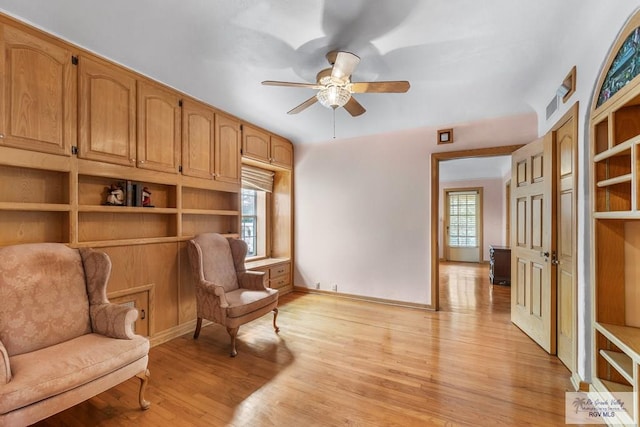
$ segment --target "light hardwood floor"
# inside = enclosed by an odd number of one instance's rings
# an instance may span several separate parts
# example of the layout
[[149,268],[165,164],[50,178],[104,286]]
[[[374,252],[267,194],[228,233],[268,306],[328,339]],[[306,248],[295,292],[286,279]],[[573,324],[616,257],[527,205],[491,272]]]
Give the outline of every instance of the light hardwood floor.
[[295,293],[281,298],[278,322],[282,332],[276,335],[272,328],[270,314],[239,329],[237,358],[228,358],[228,337],[224,328],[212,325],[204,328],[197,342],[187,335],[153,348],[150,353],[151,378],[146,397],[153,403],[147,412],[137,408],[137,381],[132,380],[38,424],[42,426],[307,426],[542,426],[564,425],[564,393],[571,390],[568,371],[556,357],[549,356],[509,321],[509,287],[489,285],[487,267],[470,264],[441,264],[441,312],[436,312],[352,300],[333,296]]

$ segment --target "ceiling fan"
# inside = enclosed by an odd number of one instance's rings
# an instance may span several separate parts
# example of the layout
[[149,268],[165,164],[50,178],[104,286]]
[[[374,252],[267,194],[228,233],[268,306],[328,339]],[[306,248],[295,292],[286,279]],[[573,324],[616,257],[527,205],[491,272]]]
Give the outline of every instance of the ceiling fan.
[[352,95],[356,93],[403,93],[408,91],[410,86],[409,81],[352,82],[350,77],[361,59],[353,53],[342,51],[331,51],[325,56],[332,67],[321,70],[316,76],[317,83],[303,83],[272,81],[262,81],[263,85],[307,88],[319,90],[315,95],[289,111],[288,114],[296,114],[304,110],[317,102],[328,108],[336,109],[343,106],[353,117],[363,114],[366,110]]

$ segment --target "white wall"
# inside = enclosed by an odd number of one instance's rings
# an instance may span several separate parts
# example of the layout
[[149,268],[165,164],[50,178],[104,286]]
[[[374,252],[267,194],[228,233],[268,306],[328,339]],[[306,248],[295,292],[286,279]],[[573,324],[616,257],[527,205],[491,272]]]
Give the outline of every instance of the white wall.
[[456,188],[474,188],[479,187],[483,188],[483,238],[482,261],[489,261],[489,247],[492,245],[505,245],[505,239],[504,241],[506,223],[504,197],[505,199],[505,192],[503,179],[497,178],[495,179],[480,179],[457,181],[440,182],[439,212],[440,234],[438,237],[439,241],[439,257],[444,259],[444,245],[443,241],[444,219],[444,190]]
[[349,140],[338,140],[295,146],[295,242],[296,260],[294,285],[312,287],[319,282],[322,290],[330,290],[333,284],[338,284],[338,292],[422,304],[430,304],[430,154],[437,151],[453,151],[484,147],[528,143],[536,137],[537,120],[533,113],[476,123],[455,125],[455,143],[437,146],[435,127]]

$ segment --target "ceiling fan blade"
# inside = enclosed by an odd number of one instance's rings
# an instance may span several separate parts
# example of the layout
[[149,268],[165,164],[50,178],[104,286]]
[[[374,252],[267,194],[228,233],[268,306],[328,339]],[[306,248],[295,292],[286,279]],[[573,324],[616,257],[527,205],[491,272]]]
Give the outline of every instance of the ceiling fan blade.
[[366,112],[366,109],[352,96],[349,100],[344,106],[345,110],[346,110],[354,117],[358,116]]
[[378,82],[356,82],[351,84],[351,91],[354,93],[404,93],[408,91],[410,87],[410,83],[407,81],[382,81]]
[[289,114],[296,114],[304,110],[317,102],[317,100],[316,96],[313,96],[296,107],[286,113]]
[[324,87],[315,83],[300,83],[292,82],[272,81],[263,81],[261,85],[274,86],[296,87],[316,89],[320,89]]
[[335,58],[335,62],[332,69],[331,76],[332,77],[344,82],[348,81],[359,62],[360,58],[356,55],[352,53],[339,51]]

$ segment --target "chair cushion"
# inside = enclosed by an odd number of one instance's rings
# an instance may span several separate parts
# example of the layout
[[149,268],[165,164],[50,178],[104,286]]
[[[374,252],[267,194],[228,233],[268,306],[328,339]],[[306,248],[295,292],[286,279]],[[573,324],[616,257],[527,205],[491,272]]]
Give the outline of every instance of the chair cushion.
[[269,305],[277,301],[278,297],[278,291],[270,288],[263,290],[238,289],[225,294],[229,306],[227,309],[227,317],[240,317]]
[[39,243],[8,246],[0,249],[0,337],[10,357],[47,347],[91,332],[88,297],[82,260],[78,251],[62,244],[50,243]]
[[33,352],[11,357],[12,380],[7,384],[2,386],[0,397],[0,415],[75,388],[115,371],[147,355],[149,348],[149,339],[139,336],[130,340],[109,338],[98,334],[87,334],[71,340]]
[[223,287],[226,292],[238,289],[237,273],[235,269],[232,253],[228,240],[224,236],[213,233],[207,233],[199,235],[193,239],[200,247],[202,254],[202,266],[204,278],[208,281]]

